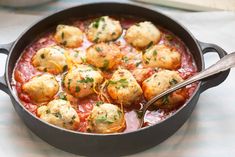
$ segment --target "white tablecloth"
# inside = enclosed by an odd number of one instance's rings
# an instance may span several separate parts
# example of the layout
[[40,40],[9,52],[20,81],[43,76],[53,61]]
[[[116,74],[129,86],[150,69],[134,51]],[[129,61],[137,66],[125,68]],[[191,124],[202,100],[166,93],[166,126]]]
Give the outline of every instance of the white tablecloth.
[[[216,88],[210,89],[202,94],[196,107],[192,115],[186,123],[172,136],[161,144],[143,152],[131,155],[134,156],[157,157],[155,156],[167,157],[171,156],[178,157],[206,157],[210,156],[217,157],[229,157],[235,156],[235,99],[234,95],[235,87],[235,70],[233,69],[225,82]],[[53,147],[41,140],[28,129],[19,118],[14,110],[8,95],[0,91],[0,156],[15,157],[15,156],[24,157],[53,157],[76,156]],[[177,20],[184,25],[194,34],[196,38],[202,41],[214,43],[224,48],[226,51],[231,52],[235,50],[235,12],[183,12],[161,9],[160,10]],[[40,17],[41,12],[37,10],[38,14],[30,9],[22,10],[0,9],[0,43],[7,43],[16,39],[19,34],[32,23]],[[214,63],[219,58],[214,54],[207,54],[205,58],[207,65]],[[0,54],[0,74],[3,74],[5,56]],[[76,3],[74,0],[70,0],[67,4],[72,5]],[[62,8],[62,1],[55,3]],[[28,15],[30,11],[35,15]],[[49,4],[50,7],[55,4]]]

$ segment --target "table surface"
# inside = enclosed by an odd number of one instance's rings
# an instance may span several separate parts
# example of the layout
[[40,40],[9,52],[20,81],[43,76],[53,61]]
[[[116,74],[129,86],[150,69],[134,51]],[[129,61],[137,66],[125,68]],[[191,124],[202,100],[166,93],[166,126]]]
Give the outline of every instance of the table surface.
[[[210,89],[201,94],[199,101],[192,115],[187,121],[175,134],[159,145],[140,153],[131,155],[132,156],[137,156],[154,157],[158,156],[165,157],[171,156],[178,157],[206,157],[210,156],[217,157],[229,157],[235,155],[235,127],[234,123],[235,117],[235,104],[233,91],[235,91],[235,71],[233,68],[230,74],[226,81],[215,88]],[[4,156],[13,157],[17,156],[32,157],[50,157],[77,156],[55,148],[40,139],[28,129],[27,129],[14,110],[8,95],[0,90],[0,156]],[[181,23],[192,32],[197,39],[203,41],[217,44],[228,52],[233,52],[235,49],[234,38],[235,40],[235,12],[189,12],[169,9],[153,6],[145,5],[149,7],[155,9],[168,15]],[[31,24],[40,18],[44,14],[83,2],[83,1],[78,2],[74,0],[65,0],[51,3],[45,6],[15,10],[10,8],[0,8],[0,21],[2,21],[0,25],[0,44],[7,43],[15,40],[19,34]],[[218,59],[217,54],[210,53],[205,56],[206,66],[210,65]],[[0,54],[0,75],[3,75],[4,71],[5,55]]]

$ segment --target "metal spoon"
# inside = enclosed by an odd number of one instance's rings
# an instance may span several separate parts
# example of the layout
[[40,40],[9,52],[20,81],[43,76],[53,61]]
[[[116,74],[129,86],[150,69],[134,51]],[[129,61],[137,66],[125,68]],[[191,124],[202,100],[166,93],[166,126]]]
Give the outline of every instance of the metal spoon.
[[227,55],[221,59],[217,62],[206,69],[198,73],[193,76],[182,82],[177,84],[171,88],[154,97],[145,104],[141,109],[136,112],[138,112],[138,116],[140,120],[140,125],[138,126],[142,127],[144,122],[145,115],[148,108],[150,106],[156,102],[159,99],[179,89],[195,82],[206,78],[219,73],[223,71],[225,71],[233,67],[235,67],[235,52],[232,53]]

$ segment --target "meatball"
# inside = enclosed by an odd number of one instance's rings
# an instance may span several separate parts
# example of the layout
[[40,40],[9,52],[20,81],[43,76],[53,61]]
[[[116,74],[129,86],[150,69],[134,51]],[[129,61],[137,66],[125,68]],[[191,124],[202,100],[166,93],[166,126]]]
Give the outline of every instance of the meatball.
[[50,101],[55,95],[58,91],[59,89],[59,85],[54,76],[49,74],[42,74],[44,75],[39,75],[34,77],[24,84],[23,83],[22,88],[23,92],[28,94],[32,101],[36,102],[37,103],[41,103]]
[[107,16],[102,16],[102,17],[95,19],[89,26],[87,32],[87,37],[89,40],[97,43],[98,42],[105,42],[115,40],[122,34],[122,28],[119,21],[117,21]]
[[72,107],[69,101],[66,101],[61,99],[57,99],[57,100],[50,101],[46,106],[40,106],[37,110],[37,115],[43,120],[51,124],[68,129],[73,130],[79,129],[78,128],[78,126],[80,122],[79,116],[78,115],[74,108]]
[[147,22],[141,22],[130,27],[126,32],[125,37],[124,37],[127,42],[128,43],[137,48],[140,49],[148,47],[153,44],[155,44],[159,42],[161,37],[161,34],[157,27],[155,26],[150,22],[146,21]]
[[143,58],[145,66],[151,67],[155,67],[167,69],[171,70],[179,68],[181,64],[181,57],[180,53],[176,50],[174,49],[161,44],[162,45],[155,45],[144,51],[146,52],[143,54]]
[[143,92],[140,86],[137,82],[133,76],[128,70],[122,69],[117,69],[119,70],[115,71],[112,77],[109,81],[109,83],[107,87],[107,90],[112,99],[117,103],[121,104],[125,106],[129,106],[134,102],[138,100],[141,96]]
[[[143,82],[142,84],[142,88],[144,93],[145,98],[148,100],[152,99],[154,96],[158,95],[164,91],[168,89],[178,83],[183,81],[183,79],[182,79],[177,71],[163,70],[154,74]],[[156,102],[157,107],[164,109],[171,109],[176,107],[184,102],[186,98],[186,93],[183,91],[185,90],[178,90],[169,95],[164,97]]]
[[86,58],[87,63],[88,63],[95,66],[96,67],[101,68],[105,70],[113,68],[116,64],[117,66],[120,61],[122,56],[121,52],[119,48],[116,44],[112,43],[107,43],[109,44],[103,43],[99,43],[93,45],[87,49]]
[[53,46],[51,47],[41,48],[41,49],[37,51],[35,55],[33,56],[32,61],[33,66],[37,68],[38,70],[48,72],[54,74],[58,74],[67,70],[68,65],[67,64],[66,58],[64,54],[65,52],[65,50],[57,46]]
[[103,82],[103,78],[100,72],[94,69],[90,66],[86,65],[78,65],[77,67],[69,71],[66,75],[63,81],[63,85],[64,85],[66,91],[72,95],[78,98],[81,98],[89,95],[95,93],[95,88]]
[[89,124],[89,128],[91,132],[102,133],[111,133],[118,132],[122,131],[125,127],[126,125],[123,111],[117,106],[112,104],[107,103],[97,102],[94,106],[88,120]]
[[62,45],[66,47],[73,48],[78,47],[82,44],[83,40],[83,35],[82,31],[78,28],[73,26],[63,25],[58,25],[56,29],[56,34],[55,32],[54,38],[57,43]]

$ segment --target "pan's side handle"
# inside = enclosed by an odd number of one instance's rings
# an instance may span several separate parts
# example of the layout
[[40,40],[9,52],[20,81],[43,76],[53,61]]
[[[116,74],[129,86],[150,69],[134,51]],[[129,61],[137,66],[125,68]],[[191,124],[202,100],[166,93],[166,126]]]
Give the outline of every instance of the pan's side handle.
[[[0,90],[4,91],[5,93],[9,94],[9,90],[7,86],[5,74],[6,71],[4,71],[4,75],[2,76],[0,76]],[[7,55],[9,54],[10,49],[14,43],[13,41],[12,43],[4,44],[1,45],[0,43],[0,53]]]
[[[201,86],[200,91],[203,92],[208,89],[216,86],[220,84],[226,79],[229,74],[230,70],[226,70],[226,71],[220,73],[216,75],[214,75],[214,76],[202,81],[202,85]],[[220,47],[214,44],[206,43],[198,41],[199,44],[201,48],[203,54],[205,54],[209,52],[213,52],[217,53],[220,58],[222,58],[227,55],[227,52],[225,51]]]

